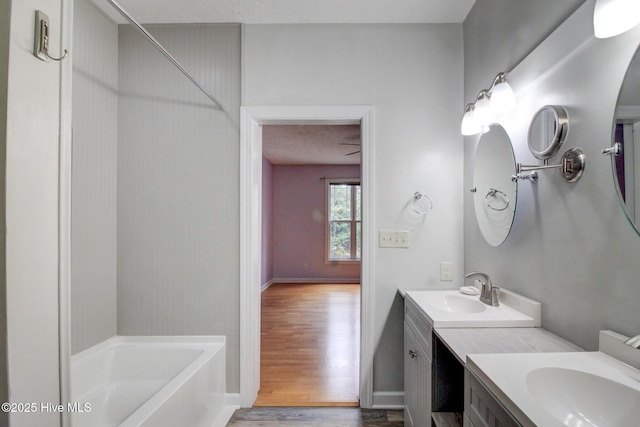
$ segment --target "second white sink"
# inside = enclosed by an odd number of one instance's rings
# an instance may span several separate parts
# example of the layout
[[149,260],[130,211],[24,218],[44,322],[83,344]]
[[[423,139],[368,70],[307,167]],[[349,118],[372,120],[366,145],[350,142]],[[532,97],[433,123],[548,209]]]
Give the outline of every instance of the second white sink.
[[621,427],[636,426],[640,417],[640,371],[602,352],[505,354],[484,354],[468,355],[466,365],[525,427]]
[[536,368],[526,375],[526,386],[543,409],[567,427],[607,427],[636,425],[640,419],[640,391],[603,377],[579,370],[555,367]]

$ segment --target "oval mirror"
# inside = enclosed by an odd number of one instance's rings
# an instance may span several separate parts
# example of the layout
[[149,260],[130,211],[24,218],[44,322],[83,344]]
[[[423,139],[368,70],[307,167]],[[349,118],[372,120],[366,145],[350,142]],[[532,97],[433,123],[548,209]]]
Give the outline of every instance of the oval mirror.
[[568,130],[568,115],[566,111],[562,106],[552,105],[547,105],[538,110],[531,121],[528,134],[528,143],[531,153],[537,158],[543,160],[549,159],[559,150],[567,136]]
[[640,54],[638,50],[631,62],[620,90],[614,118],[612,137],[612,145],[618,144],[619,150],[611,156],[613,176],[619,200],[629,221],[636,231],[640,235]]
[[510,231],[515,213],[517,190],[517,184],[510,179],[516,172],[516,166],[514,154],[510,139],[505,130],[499,125],[495,124],[490,127],[490,131],[482,135],[477,148],[474,161],[473,181],[474,205],[478,225],[483,236],[490,245],[497,246],[504,242]]

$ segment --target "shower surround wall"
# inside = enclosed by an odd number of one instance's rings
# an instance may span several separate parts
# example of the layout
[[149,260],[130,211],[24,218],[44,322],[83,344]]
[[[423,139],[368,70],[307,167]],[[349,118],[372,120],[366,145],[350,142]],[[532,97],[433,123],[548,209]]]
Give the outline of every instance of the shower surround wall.
[[214,110],[211,101],[196,88],[139,34],[129,27],[116,25],[85,0],[75,0],[73,117],[74,121],[72,235],[72,352],[76,353],[114,335],[225,335],[227,339],[227,392],[239,392],[239,290],[239,163],[240,25],[220,25],[148,26],[150,32],[229,109],[224,113]]
[[119,74],[117,189],[118,247],[117,293],[118,335],[225,335],[227,339],[227,392],[239,392],[239,132],[240,76],[240,25],[225,25],[189,25],[147,26],[151,33],[227,107],[227,112],[214,111],[213,104],[139,34],[127,26],[121,26],[119,32]]
[[74,7],[73,73],[72,113],[73,117],[72,206],[71,331],[72,353],[76,353],[114,336],[117,332],[116,285],[116,193],[118,49],[118,29],[116,24],[102,14],[87,0],[75,0]]

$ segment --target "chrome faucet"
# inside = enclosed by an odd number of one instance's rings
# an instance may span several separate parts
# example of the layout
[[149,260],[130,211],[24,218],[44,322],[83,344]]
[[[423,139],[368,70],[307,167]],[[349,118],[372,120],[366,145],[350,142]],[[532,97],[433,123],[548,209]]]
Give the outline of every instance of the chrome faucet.
[[480,281],[482,288],[481,287],[480,301],[484,303],[495,307],[499,306],[498,295],[499,287],[492,284],[490,277],[487,274],[479,272],[472,272],[465,275],[465,278],[475,279]]
[[636,349],[640,349],[640,335],[635,335],[637,336],[631,337],[625,341],[624,340],[624,344],[628,345]]

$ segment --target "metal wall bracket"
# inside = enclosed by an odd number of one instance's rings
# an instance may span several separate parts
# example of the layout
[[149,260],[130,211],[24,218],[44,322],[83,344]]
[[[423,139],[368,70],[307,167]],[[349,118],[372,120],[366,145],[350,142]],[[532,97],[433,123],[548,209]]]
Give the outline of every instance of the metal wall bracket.
[[609,148],[602,149],[602,154],[605,155],[612,156],[616,156],[616,157],[622,154],[623,149],[622,148],[622,144],[618,142],[616,142]]
[[34,47],[33,54],[39,59],[45,61],[49,59],[56,61],[60,61],[66,57],[69,53],[69,51],[65,49],[62,56],[58,58],[52,57],[49,53],[49,29],[50,31],[49,17],[43,12],[38,9],[35,13]]
[[[561,175],[564,180],[571,183],[578,181],[581,177],[584,171],[586,164],[586,156],[580,149],[576,148],[568,149],[562,156],[560,165],[524,165],[520,163],[517,164],[517,174],[512,177],[512,180],[526,179],[524,172],[528,172],[549,169],[559,169]],[[537,181],[537,174],[535,178]],[[536,180],[530,179],[534,182]]]

